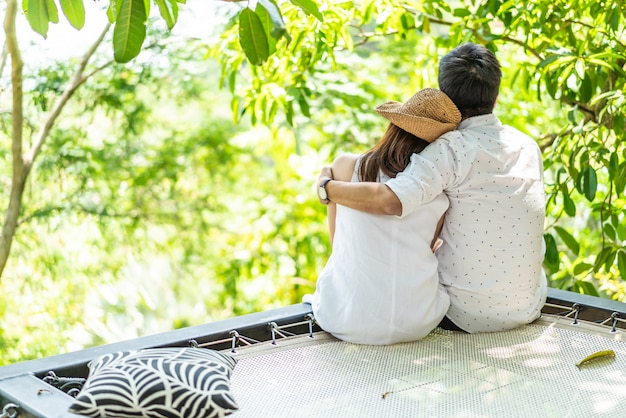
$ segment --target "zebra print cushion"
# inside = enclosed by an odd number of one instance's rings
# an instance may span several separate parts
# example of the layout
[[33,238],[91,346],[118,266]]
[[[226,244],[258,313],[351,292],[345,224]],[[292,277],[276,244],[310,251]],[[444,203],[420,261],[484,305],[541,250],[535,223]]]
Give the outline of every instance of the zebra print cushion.
[[89,375],[84,386],[68,410],[76,414],[92,417],[134,418],[138,417],[163,418],[194,418],[223,417],[238,409],[230,391],[230,375],[236,363],[234,358],[217,351],[200,348],[159,348],[119,352],[104,355],[95,359],[89,363]]

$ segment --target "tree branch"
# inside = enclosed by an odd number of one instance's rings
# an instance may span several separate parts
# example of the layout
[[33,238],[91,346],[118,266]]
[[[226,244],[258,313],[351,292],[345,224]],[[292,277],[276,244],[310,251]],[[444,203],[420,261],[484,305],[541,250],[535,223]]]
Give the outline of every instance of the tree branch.
[[602,29],[601,27],[592,25],[584,22],[570,19],[566,19],[562,22],[568,23],[574,25],[579,25],[590,30],[594,30],[603,35],[609,38],[615,42],[623,48],[626,46],[621,42],[619,38],[615,36],[611,36],[609,32]]
[[20,219],[19,224],[21,225],[30,222],[31,220],[48,216],[53,213],[59,213],[70,209],[77,213],[95,216],[102,218],[128,218],[136,220],[144,218],[148,218],[149,215],[136,210],[126,213],[118,213],[110,212],[107,210],[98,210],[79,205],[72,206],[64,205],[60,206],[56,205],[54,206],[47,206],[36,210],[32,213]]
[[76,71],[69,84],[64,91],[61,97],[57,102],[37,134],[32,147],[24,159],[25,163],[29,169],[40,152],[43,145],[47,138],[52,127],[63,109],[78,87],[80,87],[94,72],[85,77],[83,75],[86,67],[89,61],[103,40],[111,25],[107,24],[96,41],[83,56]]
[[[354,44],[354,46],[359,46],[363,45],[369,41],[369,39],[376,37],[384,37],[398,34],[401,31],[397,30],[392,30],[383,33],[374,31],[368,32],[363,31],[362,26],[350,24],[350,26],[355,27],[359,32],[358,36],[362,39]],[[444,26],[451,26],[453,23],[428,15],[423,15],[427,17],[431,24],[436,24]],[[415,15],[419,14],[419,12],[413,9],[405,7],[405,10]],[[420,29],[414,25],[405,29],[409,30],[416,30]]]
[[544,56],[535,49],[531,47],[524,42],[520,40],[507,36],[501,36],[500,39],[504,41],[519,45],[523,48],[528,51],[539,60],[539,62],[543,61],[545,59]]
[[537,138],[537,142],[539,143],[539,147],[542,152],[553,145],[557,138],[569,135],[574,131],[571,129],[566,130],[566,131],[558,133],[554,133],[543,135]]

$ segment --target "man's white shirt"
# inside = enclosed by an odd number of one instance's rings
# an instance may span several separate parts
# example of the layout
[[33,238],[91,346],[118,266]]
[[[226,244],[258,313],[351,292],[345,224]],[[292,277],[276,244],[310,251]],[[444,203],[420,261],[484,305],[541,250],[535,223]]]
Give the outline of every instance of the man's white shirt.
[[451,304],[447,317],[467,332],[482,332],[506,330],[531,322],[537,318],[546,299],[547,285],[542,266],[545,248],[543,238],[545,215],[545,198],[541,152],[536,144],[530,137],[511,127],[503,125],[493,113],[469,118],[461,122],[457,130],[444,134],[419,154],[414,154],[407,169],[386,183],[402,202],[402,218],[443,192],[447,195],[450,204],[441,234],[444,244],[437,252],[440,283],[447,289]]

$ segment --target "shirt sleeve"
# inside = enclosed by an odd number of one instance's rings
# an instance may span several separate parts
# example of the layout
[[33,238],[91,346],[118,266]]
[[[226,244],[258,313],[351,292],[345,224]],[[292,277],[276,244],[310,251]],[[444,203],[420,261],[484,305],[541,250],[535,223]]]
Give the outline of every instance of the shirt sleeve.
[[389,180],[386,184],[398,197],[402,205],[402,212],[400,218],[404,217],[414,211],[420,206],[432,200],[453,184],[456,180],[458,172],[458,162],[453,144],[461,138],[457,131],[445,135],[429,145],[419,154],[413,154],[410,162],[406,169],[394,178]]

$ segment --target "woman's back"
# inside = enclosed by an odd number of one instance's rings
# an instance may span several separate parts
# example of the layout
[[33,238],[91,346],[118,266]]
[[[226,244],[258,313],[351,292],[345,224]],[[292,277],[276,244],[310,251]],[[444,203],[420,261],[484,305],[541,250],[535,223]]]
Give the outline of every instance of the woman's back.
[[[431,249],[431,242],[435,234],[437,223],[448,207],[448,199],[442,194],[403,220],[394,216],[366,214],[337,204],[333,250],[325,267],[318,278],[316,291],[312,299],[312,308],[317,321],[323,329],[341,339],[351,342],[369,344],[388,344],[419,339],[428,334],[443,318],[449,306],[449,298],[438,282],[437,261]],[[359,158],[354,164],[352,181],[358,181]]]

